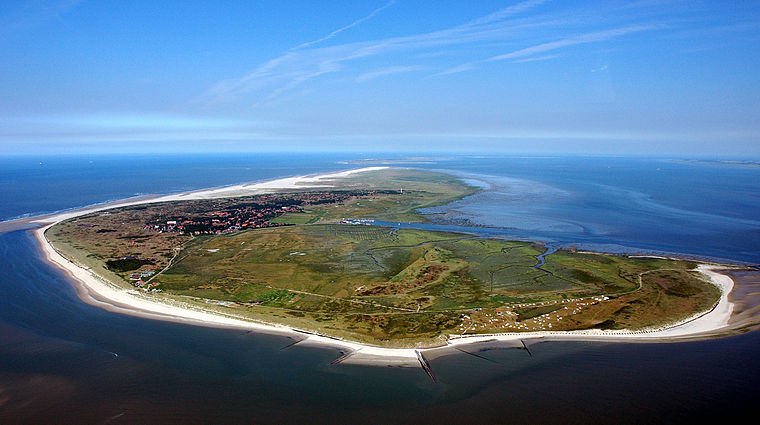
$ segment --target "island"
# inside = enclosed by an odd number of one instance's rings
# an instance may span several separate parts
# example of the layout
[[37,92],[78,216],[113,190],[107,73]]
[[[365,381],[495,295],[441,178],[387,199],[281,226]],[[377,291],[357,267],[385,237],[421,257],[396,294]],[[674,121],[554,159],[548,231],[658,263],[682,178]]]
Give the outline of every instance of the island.
[[124,202],[121,206],[98,207],[58,216],[36,232],[49,259],[84,283],[80,294],[91,302],[117,311],[200,324],[289,332],[296,339],[335,344],[366,355],[415,359],[426,349],[488,340],[519,341],[533,337],[555,336],[660,338],[697,334],[726,321],[731,309],[726,297],[732,286],[731,279],[712,270],[717,266],[684,259],[586,252],[570,248],[555,249],[538,242],[508,240],[480,235],[474,226],[471,232],[438,230],[419,209],[444,205],[482,190],[453,175],[419,169],[370,167],[341,173],[281,180]]

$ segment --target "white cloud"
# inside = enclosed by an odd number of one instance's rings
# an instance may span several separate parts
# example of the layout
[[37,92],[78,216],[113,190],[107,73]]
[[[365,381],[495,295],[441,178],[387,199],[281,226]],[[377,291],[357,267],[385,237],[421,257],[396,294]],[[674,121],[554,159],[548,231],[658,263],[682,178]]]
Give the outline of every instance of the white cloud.
[[[524,12],[547,1],[545,0],[528,0],[500,10],[496,12],[451,28],[414,35],[388,38],[364,42],[357,42],[328,47],[306,48],[316,43],[328,39],[337,34],[335,31],[317,40],[296,47],[273,59],[266,62],[243,77],[220,81],[212,86],[198,99],[194,102],[198,105],[216,105],[220,103],[233,101],[243,94],[257,92],[258,102],[271,100],[282,94],[318,77],[343,70],[348,62],[359,59],[419,49],[436,49],[448,45],[459,45],[487,42],[499,42],[516,35],[521,30],[548,25],[543,21],[510,21],[506,19]],[[383,8],[336,31],[340,32],[353,27],[373,16]]]
[[374,10],[368,15],[353,22],[332,32],[325,36],[315,40],[303,43],[293,48],[292,50],[296,50],[304,48],[312,45],[317,44],[330,39],[342,32],[352,28],[372,18],[380,12],[385,9],[389,7],[395,3],[395,1],[390,1],[381,7]]
[[519,58],[575,45],[602,41],[628,34],[657,28],[656,26],[650,25],[637,25],[583,34],[563,39],[536,45],[521,49],[505,54],[494,56],[488,59],[488,61],[495,61]]
[[474,69],[474,63],[465,63],[445,70],[438,73],[434,74],[434,76],[442,76],[454,74],[468,71]]
[[394,66],[380,69],[364,73],[356,77],[356,82],[365,82],[376,78],[394,74],[410,72],[415,71],[419,71],[425,69],[424,67],[420,66]]
[[563,56],[559,54],[551,54],[553,55],[548,55],[532,57],[513,60],[512,63],[522,63],[533,62],[549,60],[557,58]]

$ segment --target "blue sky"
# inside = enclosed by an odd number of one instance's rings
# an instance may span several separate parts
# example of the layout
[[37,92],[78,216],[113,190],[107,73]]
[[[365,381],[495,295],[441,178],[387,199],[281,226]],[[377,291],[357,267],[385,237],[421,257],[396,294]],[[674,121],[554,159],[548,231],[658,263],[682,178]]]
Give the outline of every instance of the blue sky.
[[265,151],[279,150],[350,151],[476,151],[760,156],[760,3],[756,1],[383,1],[229,1],[37,1],[0,3],[0,145],[6,153],[74,152]]

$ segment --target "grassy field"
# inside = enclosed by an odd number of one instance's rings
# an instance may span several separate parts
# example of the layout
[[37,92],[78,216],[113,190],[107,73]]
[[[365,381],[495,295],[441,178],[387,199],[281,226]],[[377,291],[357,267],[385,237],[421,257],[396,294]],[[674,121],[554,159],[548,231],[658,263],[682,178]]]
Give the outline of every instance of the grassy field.
[[314,211],[311,209],[302,212],[296,213],[287,213],[270,221],[273,223],[292,224],[312,224],[322,219],[326,215],[324,209],[320,208],[319,211]]
[[234,302],[239,310],[255,314],[263,307],[279,309],[285,317],[300,318],[327,333],[382,344],[404,341],[430,341],[445,334],[598,328],[635,329],[660,325],[709,308],[719,295],[718,290],[688,272],[695,264],[683,261],[645,259],[561,251],[548,256],[544,272],[533,267],[543,247],[530,243],[477,238],[468,235],[370,226],[333,224],[254,230],[221,237],[199,238],[186,245],[175,264],[157,279],[162,289],[173,294]]
[[389,169],[328,182],[337,190],[371,191],[366,195],[351,197],[342,203],[304,205],[303,212],[282,214],[271,221],[291,226],[240,231],[227,234],[190,236],[185,234],[146,232],[144,223],[182,212],[210,211],[254,199],[188,201],[122,208],[86,215],[58,224],[47,233],[54,246],[68,258],[93,270],[112,281],[126,286],[130,273],[150,269],[157,272],[152,281],[165,297],[185,303],[233,312],[237,315],[359,341],[388,346],[423,346],[438,343],[448,335],[544,330],[607,329],[639,329],[667,324],[710,308],[719,296],[718,290],[691,271],[696,264],[686,261],[639,258],[561,250],[546,257],[546,264],[538,270],[536,257],[546,250],[540,244],[473,237],[469,235],[338,223],[344,218],[369,218],[390,221],[426,221],[416,209],[444,204],[476,191],[450,175],[417,170]]
[[[188,203],[178,203],[178,205],[166,204],[127,207],[89,214],[59,223],[47,231],[46,235],[53,245],[68,258],[92,268],[100,274],[108,275],[115,282],[126,281],[132,272],[151,270],[160,270],[167,266],[176,249],[189,240],[189,236],[176,233],[145,232],[144,227],[146,222],[168,212],[192,208]],[[152,259],[148,261],[130,261],[134,267],[107,267],[107,263],[113,264],[127,256]]]

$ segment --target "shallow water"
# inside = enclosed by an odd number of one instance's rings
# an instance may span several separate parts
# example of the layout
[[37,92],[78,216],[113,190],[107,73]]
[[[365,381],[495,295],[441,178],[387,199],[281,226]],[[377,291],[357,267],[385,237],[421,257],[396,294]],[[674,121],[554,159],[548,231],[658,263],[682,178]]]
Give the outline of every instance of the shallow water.
[[[434,358],[430,361],[439,383],[435,385],[421,369],[371,367],[329,363],[342,354],[335,349],[297,345],[283,349],[293,341],[287,337],[207,328],[148,320],[112,313],[81,303],[64,274],[41,260],[32,235],[19,231],[0,236],[0,423],[353,423],[426,422],[453,423],[639,423],[726,419],[753,412],[760,385],[760,369],[755,364],[760,354],[760,332],[698,342],[659,344],[556,342],[534,344],[527,350],[484,345],[465,347],[487,360],[461,353]],[[568,214],[571,231],[626,242],[644,241],[659,246],[662,242],[607,228],[636,230],[643,217],[618,223],[610,218],[615,205],[635,205],[631,199],[611,200],[587,191],[592,178],[624,188],[610,193],[629,193],[631,184],[641,185],[634,192],[646,193],[644,207],[628,211],[632,217],[651,210],[646,222],[665,228],[668,221],[714,218],[709,230],[723,247],[714,253],[708,244],[693,247],[701,255],[744,251],[746,258],[758,258],[751,230],[756,216],[757,181],[747,182],[733,169],[713,171],[716,182],[735,181],[722,188],[712,184],[710,193],[683,195],[683,184],[664,179],[655,191],[647,189],[651,175],[644,171],[641,183],[631,182],[634,171],[653,167],[645,161],[615,180],[604,172],[603,159],[590,165],[557,159],[542,163],[546,175],[536,172],[541,160],[506,159],[498,170],[493,159],[463,159],[455,165],[463,172],[494,175],[520,174],[531,182],[507,193],[505,212],[530,211],[534,217],[519,228],[535,232],[535,223],[559,213],[562,204],[578,209],[589,199],[601,198],[602,204],[589,203],[591,218]],[[708,207],[743,186],[749,199],[730,211],[711,211]],[[681,235],[673,249],[694,240],[711,240],[686,226],[670,231]],[[735,239],[732,252],[729,238],[716,230],[730,227],[750,233]],[[61,196],[38,208],[48,211],[72,206]],[[116,196],[102,188],[83,203],[104,201]],[[277,177],[290,172],[261,168],[260,178]],[[690,211],[686,218],[659,214],[672,209]],[[314,172],[348,168],[321,158],[328,164]],[[453,168],[452,161],[425,165],[434,168]],[[590,230],[576,230],[580,223],[591,223]],[[683,175],[701,175],[702,171],[678,171]],[[229,176],[218,184],[239,183]],[[220,164],[205,164],[206,169],[220,169]],[[663,196],[669,186],[672,196]]]
[[496,158],[457,162],[451,169],[460,175],[483,181],[489,189],[473,196],[446,206],[427,210],[436,213],[439,221],[457,223],[464,219],[476,225],[499,229],[508,237],[551,242],[610,252],[646,252],[687,255],[729,261],[760,264],[760,169],[720,165],[695,164],[662,159],[580,158]]
[[204,423],[361,422],[373,423],[434,421],[470,423],[476,415],[478,423],[530,422],[593,423],[636,423],[649,418],[658,422],[753,410],[760,382],[760,370],[753,363],[760,350],[760,333],[716,340],[670,344],[628,344],[561,342],[532,344],[530,350],[490,347],[478,353],[478,346],[464,347],[490,361],[463,354],[434,358],[430,362],[439,382],[435,385],[422,370],[329,364],[341,354],[333,349],[298,346],[281,349],[292,342],[289,338],[160,322],[114,314],[81,303],[60,272],[41,262],[29,233],[19,232],[0,235],[0,265],[6,272],[1,286],[3,302],[0,308],[0,423],[61,423],[157,423]]

